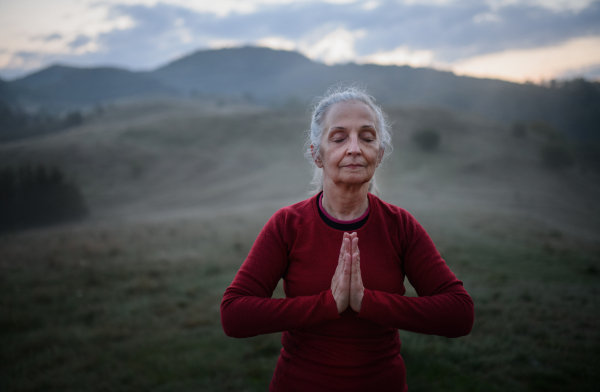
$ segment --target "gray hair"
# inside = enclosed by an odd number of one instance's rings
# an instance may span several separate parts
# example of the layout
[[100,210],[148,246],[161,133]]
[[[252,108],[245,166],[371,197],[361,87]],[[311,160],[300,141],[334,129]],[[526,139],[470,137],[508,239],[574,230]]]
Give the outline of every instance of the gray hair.
[[[380,142],[380,149],[383,153],[382,162],[390,155],[393,149],[391,142],[391,127],[387,120],[386,115],[373,97],[369,95],[363,87],[355,85],[347,86],[341,85],[337,85],[330,88],[323,97],[316,98],[313,104],[310,130],[307,130],[308,138],[305,145],[305,158],[313,165],[313,177],[311,183],[311,193],[319,193],[323,188],[323,171],[315,164],[310,146],[314,146],[315,157],[321,157],[321,140],[325,124],[325,120],[328,109],[334,105],[341,102],[362,102],[369,106],[375,114],[377,119],[376,128]],[[378,193],[375,176],[370,180],[368,190],[372,193]]]

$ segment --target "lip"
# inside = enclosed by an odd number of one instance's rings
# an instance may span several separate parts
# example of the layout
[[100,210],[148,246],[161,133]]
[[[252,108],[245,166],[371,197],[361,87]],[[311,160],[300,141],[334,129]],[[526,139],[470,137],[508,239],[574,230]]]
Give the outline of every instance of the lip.
[[351,165],[346,165],[342,167],[351,168],[362,168],[363,166],[364,165],[356,164],[349,164]]

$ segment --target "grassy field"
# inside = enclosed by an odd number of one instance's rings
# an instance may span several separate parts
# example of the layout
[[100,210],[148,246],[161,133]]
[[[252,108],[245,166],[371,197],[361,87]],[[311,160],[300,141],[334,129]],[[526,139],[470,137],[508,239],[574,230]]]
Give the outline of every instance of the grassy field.
[[[85,222],[0,235],[0,391],[266,391],[280,350],[279,334],[237,340],[223,335],[218,312],[221,299],[264,222],[276,209],[305,198],[309,176],[302,157],[303,131],[309,125],[304,110],[271,111],[259,108],[211,108],[209,112],[191,103],[127,104],[110,109],[102,118],[89,117],[82,127],[55,135],[0,145],[0,166],[33,161],[57,165],[80,185],[92,213]],[[395,123],[395,152],[379,174],[382,199],[408,209],[425,227],[449,265],[475,300],[476,318],[472,334],[455,340],[400,331],[410,391],[595,391],[600,381],[600,233],[599,176],[576,168],[552,173],[539,165],[539,139],[515,139],[506,127],[478,117],[425,108],[389,108],[390,117]],[[411,131],[430,126],[440,130],[442,143],[435,153],[420,153],[410,142]]]
[[[264,391],[268,386],[280,347],[278,334],[238,340],[226,337],[220,327],[219,308],[221,297],[247,252],[261,222],[229,217],[215,221],[186,221],[167,224],[140,224],[109,228],[62,227],[6,236],[0,240],[0,299],[2,306],[0,326],[1,391],[182,391],[191,390],[224,391]],[[510,239],[500,240],[475,232],[434,237],[441,252],[476,302],[476,320],[472,333],[467,337],[452,339],[401,332],[410,391],[524,391],[595,390],[600,380],[598,374],[600,338],[598,319],[600,312],[599,248],[580,246],[576,249],[561,245],[565,240],[557,233],[547,233],[557,247]]]

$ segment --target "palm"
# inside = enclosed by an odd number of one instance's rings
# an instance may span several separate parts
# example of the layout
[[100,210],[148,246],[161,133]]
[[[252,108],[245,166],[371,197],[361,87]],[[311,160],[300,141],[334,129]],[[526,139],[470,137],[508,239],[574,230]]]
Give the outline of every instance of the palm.
[[360,254],[358,248],[358,239],[356,233],[349,234],[344,232],[342,244],[338,261],[338,265],[332,279],[331,289],[338,309],[338,313],[342,313],[349,306],[356,312],[360,312],[364,290],[360,270]]

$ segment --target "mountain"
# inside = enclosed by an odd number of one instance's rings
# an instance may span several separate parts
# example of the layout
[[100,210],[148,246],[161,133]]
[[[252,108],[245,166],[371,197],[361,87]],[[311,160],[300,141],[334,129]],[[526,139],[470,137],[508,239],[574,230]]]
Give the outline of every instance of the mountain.
[[410,105],[429,106],[482,114],[491,119],[507,123],[518,121],[545,120],[567,134],[579,139],[589,139],[600,138],[598,131],[600,120],[600,84],[579,80],[543,86],[461,76],[448,72],[425,68],[414,68],[407,66],[383,66],[371,64],[358,65],[353,63],[329,66],[314,62],[296,52],[280,51],[265,48],[245,47],[200,51],[159,68],[148,75],[185,93],[197,92],[251,97],[260,103],[276,104],[291,98],[304,102],[323,94],[331,85],[342,82],[360,82],[366,84],[370,92],[385,105]]
[[42,107],[49,110],[62,110],[92,105],[108,101],[125,98],[158,94],[174,94],[175,90],[146,75],[117,68],[104,67],[100,68],[79,68],[55,65],[9,83],[18,93],[18,102],[22,105],[28,107]]
[[290,73],[299,72],[324,72],[328,68],[325,64],[316,63],[296,52],[278,51],[266,48],[249,47],[215,50],[199,51],[168,64],[148,74],[150,76],[166,84],[177,88],[185,93],[196,92],[223,94],[236,94],[251,93],[265,99],[277,95],[289,95],[290,91],[285,86],[279,85],[274,89],[272,85],[275,80],[279,81],[284,80]]
[[0,79],[0,101],[13,102],[15,101],[17,97],[17,93],[15,90],[14,86],[9,82],[7,82],[2,79]]
[[257,47],[244,47],[198,51],[150,72],[132,72],[115,68],[91,68],[85,69],[61,66],[53,66],[7,84],[18,97],[8,101],[29,107],[63,111],[124,98],[152,95],[196,95],[241,97],[262,105],[280,105],[290,100],[307,103],[315,97],[321,95],[332,85],[342,82],[361,82],[383,105],[427,106],[443,108],[468,113],[478,113],[496,121],[505,122],[541,120],[548,122],[566,134],[581,140],[600,139],[600,83],[576,80],[543,86],[461,76],[438,70],[405,66],[385,66],[370,64],[359,65],[353,63],[329,66],[312,61],[298,53]]

